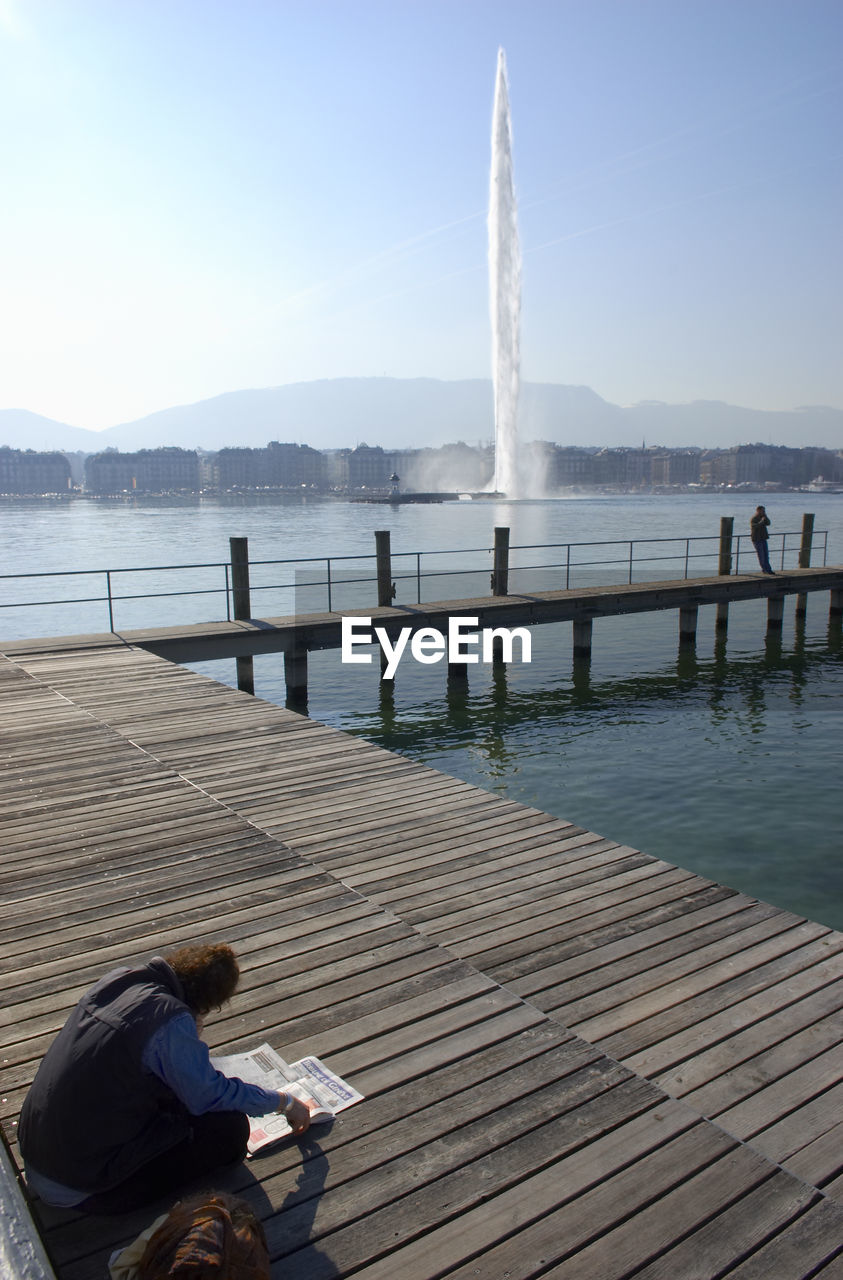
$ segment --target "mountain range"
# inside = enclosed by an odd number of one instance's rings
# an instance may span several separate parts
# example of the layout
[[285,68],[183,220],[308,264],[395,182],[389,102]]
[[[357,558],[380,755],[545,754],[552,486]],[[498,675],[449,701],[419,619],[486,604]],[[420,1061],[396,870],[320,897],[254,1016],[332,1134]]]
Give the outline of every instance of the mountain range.
[[[20,409],[0,410],[0,444],[23,449],[95,452],[111,447],[126,451],[170,445],[214,451],[225,446],[263,446],[271,440],[308,444],[319,449],[350,447],[363,443],[397,449],[436,446],[461,440],[472,444],[493,439],[493,404],[490,380],[441,381],[432,379],[342,378],[231,392],[195,403],[170,408],[98,431],[75,427]],[[757,410],[711,400],[679,404],[649,401],[627,406],[611,404],[588,387],[543,383],[522,384],[518,432],[524,440],[541,439],[578,447],[657,445],[672,447],[726,448],[744,442],[843,449],[843,409],[808,405],[784,411]]]

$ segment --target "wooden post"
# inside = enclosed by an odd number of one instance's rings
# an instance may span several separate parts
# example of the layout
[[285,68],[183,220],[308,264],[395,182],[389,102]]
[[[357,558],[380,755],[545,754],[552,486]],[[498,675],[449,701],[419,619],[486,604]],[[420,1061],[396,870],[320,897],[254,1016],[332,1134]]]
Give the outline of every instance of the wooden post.
[[[731,574],[732,568],[732,547],[734,516],[721,517],[720,528],[718,575],[727,576]],[[716,609],[716,619],[715,626],[717,631],[725,631],[728,626],[729,607],[727,602],[718,602]]]
[[[810,567],[814,521],[814,513],[803,513],[801,540],[798,562],[799,568],[806,568]],[[796,618],[805,618],[807,613],[807,593],[798,593],[796,599]]]
[[781,631],[783,624],[784,596],[769,596],[768,600],[767,623],[768,631]]
[[[246,620],[251,618],[248,542],[247,537],[230,537],[230,548],[233,604],[234,620]],[[247,655],[236,658],[237,689],[254,695],[254,673],[253,656]]]
[[803,513],[803,518],[800,551],[799,553],[798,564],[800,568],[806,568],[810,567],[814,521],[815,518],[813,513]]
[[593,620],[589,619],[577,620],[573,621],[573,655],[575,659],[590,658],[592,647],[592,638]]
[[467,688],[468,684],[468,664],[464,663],[447,663],[447,680],[449,684],[454,683]]
[[391,605],[395,595],[395,586],[392,581],[391,566],[390,530],[375,531],[378,605],[380,607]]
[[494,550],[493,571],[491,577],[491,590],[493,596],[504,596],[508,595],[509,545],[510,531],[509,527],[494,527]]
[[232,579],[233,611],[235,619],[249,619],[251,614],[248,546],[248,539],[244,537],[230,537],[230,548]]
[[679,638],[680,644],[695,644],[698,615],[698,605],[686,605],[679,608]]
[[843,614],[843,590],[838,589],[830,590],[830,600],[829,615],[830,619],[840,618]]
[[255,690],[254,681],[254,668],[253,657],[250,655],[236,657],[236,670],[237,686],[238,690],[254,695]]
[[297,709],[307,705],[307,677],[308,655],[307,647],[298,636],[295,636],[292,647],[285,650],[284,657],[284,669],[286,693],[286,704],[288,708]]
[[718,571],[719,576],[727,576],[731,574],[732,564],[732,547],[734,516],[721,517],[720,528],[719,558]]

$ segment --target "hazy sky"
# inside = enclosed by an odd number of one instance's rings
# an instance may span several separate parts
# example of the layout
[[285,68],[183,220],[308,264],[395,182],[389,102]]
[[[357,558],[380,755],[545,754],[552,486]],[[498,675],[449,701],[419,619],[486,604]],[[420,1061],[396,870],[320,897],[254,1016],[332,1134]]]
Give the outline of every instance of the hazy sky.
[[843,4],[838,0],[260,0],[0,0],[0,408],[25,408],[80,426],[98,428],[231,390],[336,376],[473,378],[490,376],[486,227],[491,114],[498,45],[507,54],[523,256],[522,375],[526,380],[586,384],[611,401],[720,399],[760,408],[843,403],[841,228]]

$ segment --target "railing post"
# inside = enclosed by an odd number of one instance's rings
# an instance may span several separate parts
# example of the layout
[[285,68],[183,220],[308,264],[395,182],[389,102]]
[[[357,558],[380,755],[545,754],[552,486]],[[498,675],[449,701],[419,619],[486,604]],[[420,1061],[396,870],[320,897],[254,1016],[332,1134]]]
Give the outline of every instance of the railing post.
[[633,540],[630,540],[629,545],[629,561],[628,584],[632,586],[633,578],[633,549],[634,545]]
[[491,591],[493,596],[504,596],[508,595],[509,545],[510,531],[509,527],[494,527],[494,548],[493,571],[491,577]]
[[[731,574],[732,562],[732,545],[734,525],[734,517],[730,516],[721,517],[720,528],[718,571],[718,576],[727,576]],[[723,631],[727,630],[729,607],[726,601],[717,603],[715,624],[716,630]]]
[[416,556],[417,591],[417,603],[421,605],[421,553],[417,551]]
[[719,559],[718,566],[718,575],[727,576],[731,574],[732,560],[732,548],[734,516],[721,517],[720,526]]
[[[248,620],[251,616],[248,547],[248,539],[244,537],[230,537],[230,546],[232,592],[233,598],[233,612],[235,620]],[[241,691],[254,694],[254,679],[253,658],[250,654],[236,657],[237,688]]]
[[391,566],[390,531],[375,531],[378,607],[390,606],[395,596],[395,585],[392,581]]
[[[798,568],[810,568],[814,522],[814,513],[803,513],[801,537],[801,542],[798,559]],[[807,593],[798,593],[796,600],[796,618],[805,618],[807,614]]]
[[111,571],[106,571],[108,604],[109,622],[109,628],[110,632],[114,633],[113,600],[111,586]]
[[327,565],[327,594],[328,612],[332,612],[332,594],[331,571],[331,561],[328,557],[326,561]]

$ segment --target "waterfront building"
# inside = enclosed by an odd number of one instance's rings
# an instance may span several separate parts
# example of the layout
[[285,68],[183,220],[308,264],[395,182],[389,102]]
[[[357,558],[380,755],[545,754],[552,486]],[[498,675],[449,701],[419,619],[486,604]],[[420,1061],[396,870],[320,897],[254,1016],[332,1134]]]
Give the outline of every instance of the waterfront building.
[[662,486],[683,486],[700,483],[701,449],[684,449],[680,450],[658,449],[653,452],[651,459],[651,480],[653,485]]
[[265,448],[227,447],[218,451],[211,464],[210,484],[221,489],[244,488],[299,488],[303,486],[320,489],[325,487],[327,472],[326,456],[321,452],[307,445],[272,441]]
[[125,492],[160,493],[178,491],[196,492],[199,488],[199,460],[195,451],[172,447],[141,450],[134,453],[123,453],[111,449],[89,456],[85,464],[85,489],[92,493],[113,494]]
[[3,445],[0,449],[0,493],[14,495],[65,493],[72,488],[71,467],[67,458],[60,452],[41,452],[14,449]]

